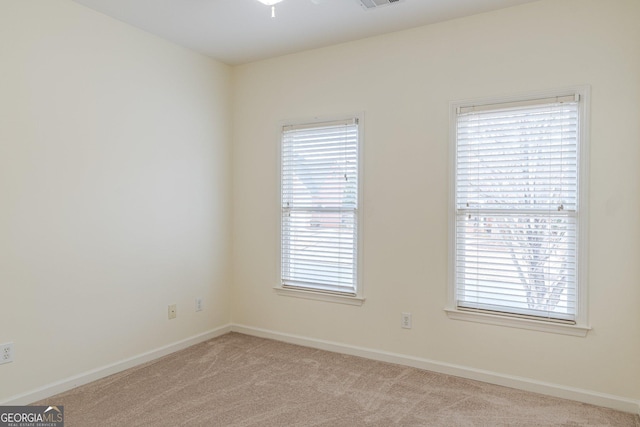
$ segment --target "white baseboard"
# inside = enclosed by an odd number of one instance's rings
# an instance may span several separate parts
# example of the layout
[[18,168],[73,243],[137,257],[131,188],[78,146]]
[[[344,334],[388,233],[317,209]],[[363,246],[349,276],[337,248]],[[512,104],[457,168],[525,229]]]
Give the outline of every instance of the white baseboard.
[[417,368],[517,389],[600,406],[640,415],[640,401],[592,391],[543,382],[527,378],[513,376],[457,365],[410,356],[311,338],[283,333],[237,324],[232,324],[231,331],[319,349]]
[[60,381],[50,384],[29,392],[11,397],[7,400],[0,403],[0,405],[26,405],[52,396],[67,391],[71,389],[108,376],[142,364],[159,358],[172,353],[230,332],[232,328],[231,325],[226,325],[158,348],[106,366],[88,371]]
[[512,376],[410,356],[300,336],[237,324],[229,324],[150,351],[130,358],[59,381],[20,395],[13,396],[0,403],[0,405],[25,405],[54,395],[159,358],[172,353],[233,331],[249,335],[345,354],[362,357],[369,359],[408,366],[431,371],[480,381],[513,388],[615,409],[640,415],[640,401],[597,392],[538,381],[532,379]]

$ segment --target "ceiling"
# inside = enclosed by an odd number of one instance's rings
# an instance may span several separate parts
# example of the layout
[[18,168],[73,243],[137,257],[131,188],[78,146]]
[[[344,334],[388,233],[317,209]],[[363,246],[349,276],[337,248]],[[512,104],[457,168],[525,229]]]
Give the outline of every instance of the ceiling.
[[276,18],[271,18],[271,7],[263,5],[256,0],[73,0],[90,8],[231,65],[235,65],[295,52],[363,38],[531,2],[537,0],[402,0],[387,6],[366,10],[362,7],[359,0],[284,0],[275,6]]

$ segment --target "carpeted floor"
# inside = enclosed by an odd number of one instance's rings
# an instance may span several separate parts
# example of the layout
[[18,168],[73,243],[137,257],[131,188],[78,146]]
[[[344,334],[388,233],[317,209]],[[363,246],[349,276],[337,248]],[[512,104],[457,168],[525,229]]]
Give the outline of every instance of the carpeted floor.
[[230,333],[146,364],[80,387],[37,403],[41,405],[64,405],[66,427],[129,426],[392,426],[593,426],[640,427],[640,420],[636,415],[402,366],[373,361],[234,333]]

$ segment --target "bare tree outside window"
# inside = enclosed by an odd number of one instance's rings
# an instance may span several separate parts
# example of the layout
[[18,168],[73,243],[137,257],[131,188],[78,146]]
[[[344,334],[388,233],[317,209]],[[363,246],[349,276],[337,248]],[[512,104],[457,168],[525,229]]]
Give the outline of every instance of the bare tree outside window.
[[570,318],[575,311],[575,280],[577,181],[577,108],[575,103],[568,102],[484,111],[458,116],[457,178],[456,183],[457,228],[456,249],[459,305],[480,309],[565,319]]

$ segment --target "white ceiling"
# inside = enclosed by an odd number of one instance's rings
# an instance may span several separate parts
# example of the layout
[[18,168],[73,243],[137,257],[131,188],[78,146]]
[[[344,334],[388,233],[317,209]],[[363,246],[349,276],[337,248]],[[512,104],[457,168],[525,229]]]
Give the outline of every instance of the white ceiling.
[[224,62],[233,65],[353,40],[531,2],[537,0],[405,0],[386,6],[368,10],[361,7],[359,0],[284,0],[276,6],[276,17],[271,19],[271,8],[260,3],[256,0],[73,0],[79,3],[166,39]]

